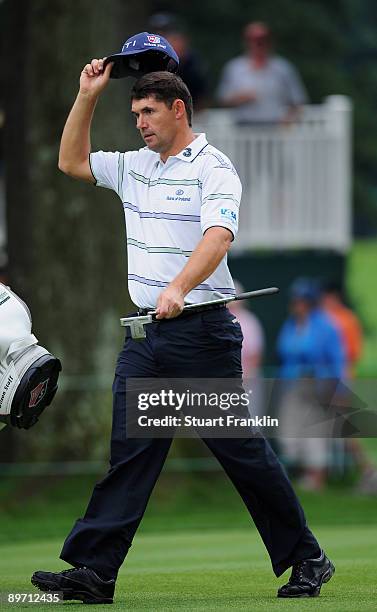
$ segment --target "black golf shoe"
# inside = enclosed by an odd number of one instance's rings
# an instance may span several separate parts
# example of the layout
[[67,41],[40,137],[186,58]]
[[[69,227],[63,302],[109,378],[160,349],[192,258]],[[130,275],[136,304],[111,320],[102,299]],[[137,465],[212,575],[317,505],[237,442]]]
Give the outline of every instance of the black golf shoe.
[[79,600],[87,604],[112,604],[115,586],[115,580],[104,580],[100,578],[94,570],[84,567],[80,568],[74,568],[55,573],[51,572],[38,571],[34,573],[31,579],[32,584],[44,592],[57,592],[62,594],[64,600]]
[[321,556],[317,559],[305,559],[293,565],[291,575],[288,583],[279,588],[277,596],[287,598],[310,597],[314,597],[319,595],[323,583],[329,582],[335,571],[335,567],[322,550]]

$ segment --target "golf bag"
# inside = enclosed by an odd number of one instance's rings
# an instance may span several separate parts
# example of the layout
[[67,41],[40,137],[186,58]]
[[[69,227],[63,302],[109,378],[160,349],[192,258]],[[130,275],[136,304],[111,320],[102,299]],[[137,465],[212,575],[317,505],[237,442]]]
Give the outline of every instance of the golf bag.
[[50,404],[56,392],[59,373],[61,369],[61,364],[59,360],[38,344],[37,338],[31,333],[32,327],[32,321],[30,312],[26,304],[8,287],[0,283],[0,430],[7,424],[19,428],[28,429],[36,423],[44,409]]

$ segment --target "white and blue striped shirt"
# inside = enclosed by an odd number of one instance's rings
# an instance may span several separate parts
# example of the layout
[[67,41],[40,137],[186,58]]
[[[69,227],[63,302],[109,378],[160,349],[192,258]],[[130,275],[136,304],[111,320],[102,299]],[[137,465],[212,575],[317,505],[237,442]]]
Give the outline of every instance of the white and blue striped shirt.
[[[129,293],[133,302],[140,308],[155,307],[159,295],[180,272],[207,229],[214,226],[221,226],[229,229],[235,237],[238,226],[238,218],[242,187],[238,176],[230,160],[222,153],[208,143],[204,134],[199,134],[192,143],[177,155],[169,157],[164,164],[160,159],[160,155],[146,148],[124,153],[99,151],[89,155],[92,172],[98,186],[113,189],[119,196],[123,204],[127,230],[128,276]],[[189,293],[185,299],[185,303],[195,303],[235,294],[234,287],[225,256],[213,274]]]

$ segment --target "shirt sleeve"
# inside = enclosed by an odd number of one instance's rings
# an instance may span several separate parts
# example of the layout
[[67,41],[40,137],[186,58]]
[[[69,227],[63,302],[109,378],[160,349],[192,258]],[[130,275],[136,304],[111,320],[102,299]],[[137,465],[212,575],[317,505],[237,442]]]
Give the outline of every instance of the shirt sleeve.
[[295,67],[290,63],[286,61],[284,63],[284,67],[285,79],[287,87],[286,89],[287,101],[290,105],[296,106],[301,105],[307,103],[308,99],[307,93],[305,87],[299,74]]
[[353,313],[349,312],[349,316],[347,317],[346,336],[346,341],[345,346],[348,358],[351,363],[355,363],[360,357],[362,350],[362,330],[359,322],[357,318]]
[[220,102],[225,102],[230,96],[238,91],[240,87],[239,79],[234,78],[235,71],[233,62],[229,62],[224,66],[216,94],[217,98]]
[[96,181],[96,186],[99,186],[117,191],[118,187],[119,164],[120,152],[105,152],[101,150],[90,154],[89,159],[90,166],[93,176]]
[[121,195],[122,186],[128,171],[128,167],[131,157],[137,153],[137,151],[130,151],[125,153],[115,152],[105,152],[101,150],[100,151],[91,153],[89,157],[90,166],[93,176],[96,181],[96,186],[102,187],[114,190],[120,197]]
[[233,166],[230,161],[218,154],[214,159],[214,163],[208,163],[202,178],[201,228],[203,233],[211,227],[218,226],[229,229],[233,235],[234,240],[238,230],[239,209],[241,200],[242,188],[240,180]]

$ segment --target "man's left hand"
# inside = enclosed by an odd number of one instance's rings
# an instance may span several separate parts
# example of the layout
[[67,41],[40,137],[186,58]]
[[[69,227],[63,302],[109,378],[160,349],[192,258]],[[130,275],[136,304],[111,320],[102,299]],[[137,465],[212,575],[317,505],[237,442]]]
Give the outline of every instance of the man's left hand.
[[168,286],[159,296],[157,301],[156,314],[157,312],[156,319],[168,319],[173,318],[177,316],[182,312],[184,305],[184,297],[183,292],[179,289],[172,286]]

